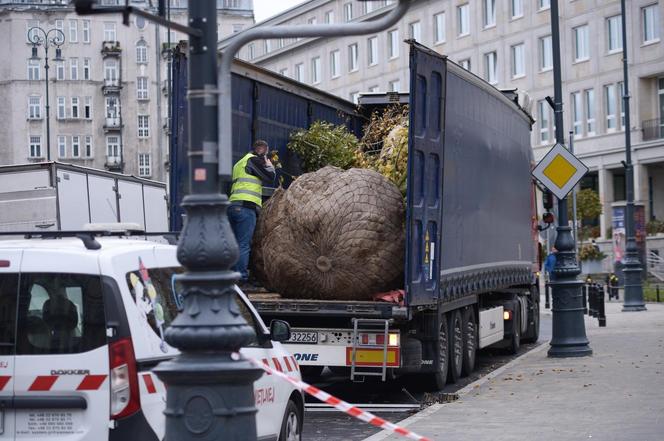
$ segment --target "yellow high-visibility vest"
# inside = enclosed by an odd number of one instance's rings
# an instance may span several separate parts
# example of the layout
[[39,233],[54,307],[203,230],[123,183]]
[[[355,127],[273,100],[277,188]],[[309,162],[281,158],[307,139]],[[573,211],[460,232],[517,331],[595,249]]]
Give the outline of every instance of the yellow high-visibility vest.
[[246,201],[254,203],[260,207],[262,204],[262,183],[261,179],[246,172],[246,167],[248,162],[251,158],[257,156],[252,153],[248,153],[234,165],[232,176],[233,182],[231,192],[230,201]]

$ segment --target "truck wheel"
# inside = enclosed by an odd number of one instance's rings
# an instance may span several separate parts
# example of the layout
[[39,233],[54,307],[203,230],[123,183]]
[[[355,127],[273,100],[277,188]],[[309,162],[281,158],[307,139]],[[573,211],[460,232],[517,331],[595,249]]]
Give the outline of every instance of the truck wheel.
[[474,371],[476,362],[477,340],[477,326],[473,307],[469,307],[464,311],[463,318],[463,352],[462,375],[467,376]]
[[450,363],[448,378],[451,383],[456,383],[459,378],[461,377],[463,364],[463,348],[464,350],[463,339],[464,329],[462,317],[460,311],[457,310],[451,313],[449,325],[450,327],[449,335]]
[[440,321],[439,335],[437,344],[438,370],[431,375],[431,381],[435,390],[442,390],[445,386],[448,375],[449,363],[449,329],[446,314],[442,314]]
[[[520,348],[521,330],[520,331],[521,326],[519,308],[515,308],[513,314],[514,312],[513,323],[513,332],[511,337],[510,342],[509,350],[511,354],[517,354]],[[514,304],[518,307],[518,302]]]
[[530,323],[527,331],[525,337],[524,335],[523,341],[527,343],[532,343],[537,342],[539,337],[540,325],[540,318],[539,301],[533,301],[532,315],[532,323]]

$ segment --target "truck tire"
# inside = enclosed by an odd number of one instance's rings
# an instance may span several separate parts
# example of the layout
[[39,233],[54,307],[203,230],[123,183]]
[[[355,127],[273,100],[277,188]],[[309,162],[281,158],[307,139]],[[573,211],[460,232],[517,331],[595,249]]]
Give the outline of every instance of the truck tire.
[[529,320],[529,325],[527,330],[522,340],[527,343],[536,343],[539,337],[540,327],[540,318],[539,301],[533,298],[532,312],[532,316]]
[[466,308],[463,314],[463,327],[464,331],[463,336],[463,353],[462,376],[467,376],[474,371],[476,362],[477,340],[477,324],[475,319],[475,315],[473,306]]
[[438,337],[436,353],[438,357],[437,371],[428,375],[429,381],[434,389],[438,391],[443,389],[447,381],[449,366],[449,331],[446,313],[441,315],[440,322],[439,333]]
[[[510,339],[509,352],[512,354],[517,354],[520,348],[521,332],[521,327],[520,308],[515,307],[513,313],[514,314],[513,321],[513,330],[512,335]],[[515,305],[518,306],[518,303]]]
[[449,329],[449,367],[448,378],[451,383],[456,383],[462,374],[464,346],[463,341],[464,328],[461,313],[459,310],[450,312]]

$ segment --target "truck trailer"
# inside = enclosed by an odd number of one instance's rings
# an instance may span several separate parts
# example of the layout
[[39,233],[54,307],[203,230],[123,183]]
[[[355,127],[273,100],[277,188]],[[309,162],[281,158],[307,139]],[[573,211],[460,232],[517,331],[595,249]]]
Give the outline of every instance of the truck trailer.
[[[406,210],[406,240],[403,290],[389,293],[374,301],[348,301],[297,299],[284,299],[277,293],[250,294],[250,299],[266,322],[275,319],[288,320],[293,332],[287,346],[307,375],[319,374],[325,367],[347,374],[355,381],[375,375],[384,381],[405,374],[422,376],[421,384],[432,389],[440,389],[449,381],[453,382],[474,370],[477,350],[489,346],[504,346],[516,353],[522,341],[537,341],[539,333],[539,302],[535,188],[530,174],[533,159],[530,141],[532,118],[515,101],[484,81],[436,52],[410,41],[409,141]],[[305,85],[297,87],[289,80],[290,92],[282,89],[280,93],[316,95]],[[262,137],[261,131],[256,129],[251,140]],[[285,149],[285,142],[276,148]],[[353,111],[346,114],[356,118]]]

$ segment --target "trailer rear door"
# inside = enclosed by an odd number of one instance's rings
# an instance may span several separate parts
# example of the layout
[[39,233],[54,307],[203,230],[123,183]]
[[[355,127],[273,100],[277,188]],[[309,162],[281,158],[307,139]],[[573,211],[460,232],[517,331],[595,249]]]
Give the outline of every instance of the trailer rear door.
[[439,296],[438,290],[441,225],[443,162],[443,140],[444,96],[446,72],[446,63],[444,58],[413,42],[410,47],[410,118],[407,197],[406,288],[407,292],[406,303],[411,306],[435,303]]

